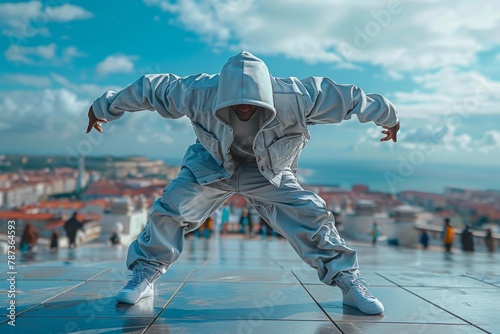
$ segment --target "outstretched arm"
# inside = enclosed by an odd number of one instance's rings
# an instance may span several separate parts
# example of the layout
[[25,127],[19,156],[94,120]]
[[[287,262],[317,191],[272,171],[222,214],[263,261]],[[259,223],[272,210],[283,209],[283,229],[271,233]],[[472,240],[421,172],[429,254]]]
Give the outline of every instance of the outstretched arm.
[[396,143],[399,126],[399,121],[396,109],[392,103],[383,96],[376,94],[367,94],[361,89],[354,85],[344,85],[338,84],[330,79],[322,77],[312,77],[301,80],[307,92],[309,99],[310,106],[307,112],[306,117],[308,124],[316,124],[337,123],[349,119],[355,114],[362,123],[372,121],[377,125],[386,128],[382,133],[387,136],[380,140],[385,141],[392,140]]
[[162,116],[166,118],[179,118],[184,116],[182,105],[184,88],[183,80],[177,76],[172,74],[167,74],[163,75],[146,75],[141,77],[132,84],[122,90],[117,92],[109,91],[94,101],[88,112],[89,122],[87,128],[87,134],[93,128],[102,133],[101,123],[105,123],[119,118],[126,112],[134,112],[144,110],[156,111]]

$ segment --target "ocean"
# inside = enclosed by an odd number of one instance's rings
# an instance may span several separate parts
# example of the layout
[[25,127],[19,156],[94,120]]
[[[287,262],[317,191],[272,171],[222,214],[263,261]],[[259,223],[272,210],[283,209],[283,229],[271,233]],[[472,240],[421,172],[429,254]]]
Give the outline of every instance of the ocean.
[[[447,164],[427,163],[418,166],[414,166],[407,162],[395,161],[370,161],[351,161],[317,162],[301,161],[299,165],[298,177],[302,184],[334,186],[338,186],[348,190],[355,184],[363,184],[369,186],[369,190],[395,194],[402,191],[410,190],[442,194],[446,188],[455,188],[477,190],[495,190],[500,191],[500,167],[471,166]],[[180,160],[164,159],[168,165],[178,165]]]
[[410,190],[437,193],[444,193],[446,187],[477,190],[500,190],[500,167],[488,167],[466,166],[446,164],[424,164],[420,166],[413,166],[409,163],[397,162],[353,161],[343,161],[328,163],[301,163],[299,167],[298,176],[302,183],[316,185],[337,185],[348,190],[355,184],[365,184],[372,190],[393,193]]

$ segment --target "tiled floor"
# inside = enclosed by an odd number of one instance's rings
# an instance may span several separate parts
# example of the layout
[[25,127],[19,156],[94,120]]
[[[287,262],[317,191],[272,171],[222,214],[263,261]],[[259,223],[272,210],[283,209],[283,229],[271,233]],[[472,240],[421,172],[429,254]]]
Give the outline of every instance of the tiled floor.
[[[15,327],[9,325],[7,317],[10,300],[7,283],[0,286],[0,313],[3,317],[0,327],[0,333],[243,333],[316,333],[500,333],[500,256],[481,253],[471,254],[454,253],[450,258],[444,258],[443,253],[393,248],[383,245],[373,247],[361,244],[351,243],[358,251],[363,275],[371,284],[371,292],[382,300],[386,309],[383,315],[367,316],[341,304],[341,291],[318,282],[315,271],[303,263],[283,239],[263,240],[257,239],[247,240],[228,237],[219,239],[188,239],[182,257],[156,284],[156,295],[133,306],[115,303],[113,296],[123,286],[129,272],[124,268],[125,247],[87,246],[71,250],[63,249],[57,252],[37,253],[17,264],[15,305],[16,309]],[[7,270],[1,270],[1,281],[6,282]],[[3,255],[2,260],[7,268],[7,259]]]

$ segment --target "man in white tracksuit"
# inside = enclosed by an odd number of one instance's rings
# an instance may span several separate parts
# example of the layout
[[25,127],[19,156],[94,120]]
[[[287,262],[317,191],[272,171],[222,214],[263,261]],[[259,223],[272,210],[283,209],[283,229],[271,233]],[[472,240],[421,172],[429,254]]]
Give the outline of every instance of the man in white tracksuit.
[[127,265],[134,275],[116,297],[118,302],[134,304],[143,298],[154,295],[153,283],[182,253],[184,242],[184,234],[197,228],[234,193],[241,194],[275,230],[284,236],[302,259],[318,271],[319,279],[326,284],[340,287],[344,293],[343,302],[368,314],[380,314],[384,311],[382,303],[368,292],[366,279],[360,277],[356,252],[347,246],[336,230],[334,217],[318,195],[301,187],[295,174],[300,153],[310,138],[308,126],[316,124],[337,123],[356,115],[361,122],[371,121],[385,128],[381,141],[396,140],[399,124],[395,107],[381,95],[367,95],[355,85],[340,85],[327,78],[311,77],[300,80],[296,78],[277,78],[270,75],[264,62],[250,53],[243,51],[228,60],[218,75],[200,74],[182,77],[171,74],[144,76],[120,92],[108,92],[94,102],[89,111],[88,133],[92,128],[102,132],[101,124],[121,117],[126,111],[155,110],[163,117],[173,119],[187,116],[191,121],[198,140],[186,152],[178,176],[170,182],[152,208],[147,226],[129,247]]

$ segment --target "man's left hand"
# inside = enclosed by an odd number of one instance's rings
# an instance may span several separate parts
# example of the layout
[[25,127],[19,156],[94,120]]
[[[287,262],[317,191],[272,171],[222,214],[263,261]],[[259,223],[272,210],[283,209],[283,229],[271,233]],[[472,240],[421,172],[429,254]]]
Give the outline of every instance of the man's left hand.
[[107,120],[105,119],[97,118],[94,113],[92,105],[89,109],[88,114],[89,121],[88,124],[86,131],[86,133],[89,133],[94,127],[98,132],[102,133],[102,127],[100,123],[99,122],[103,123],[107,123]]

